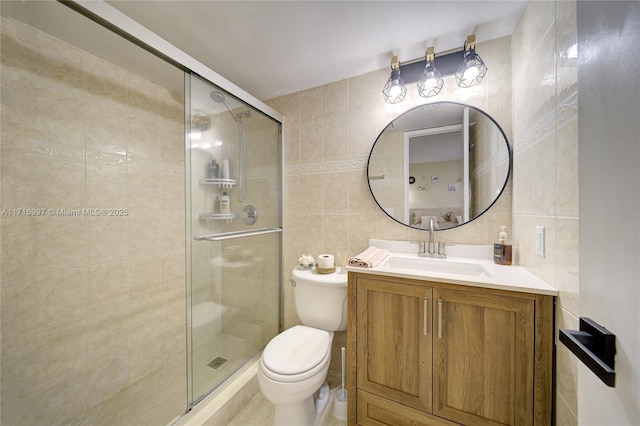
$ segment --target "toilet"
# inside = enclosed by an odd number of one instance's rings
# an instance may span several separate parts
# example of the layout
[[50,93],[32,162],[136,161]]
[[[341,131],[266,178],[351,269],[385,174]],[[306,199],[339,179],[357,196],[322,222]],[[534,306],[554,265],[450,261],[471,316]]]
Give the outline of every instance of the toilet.
[[291,282],[294,287],[294,299],[297,313],[303,325],[297,325],[280,333],[269,342],[262,353],[258,374],[259,386],[264,396],[275,405],[274,426],[312,426],[321,415],[324,404],[328,401],[328,387],[325,383],[331,357],[331,347],[334,331],[346,330],[347,321],[347,275],[343,273],[321,274],[312,269],[306,270],[295,268],[292,272]]

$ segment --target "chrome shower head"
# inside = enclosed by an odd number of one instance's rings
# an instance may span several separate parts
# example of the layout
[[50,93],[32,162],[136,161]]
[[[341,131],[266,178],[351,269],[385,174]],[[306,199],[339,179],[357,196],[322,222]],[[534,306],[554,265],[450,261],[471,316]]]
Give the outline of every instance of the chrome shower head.
[[224,104],[235,121],[240,124],[240,120],[239,113],[237,116],[234,112],[231,106],[227,102],[223,93],[219,91],[213,91],[211,92],[210,93],[210,97],[214,102],[218,103],[222,103]]
[[226,106],[233,118],[236,122],[241,123],[242,117],[251,117],[251,111],[249,110],[236,114],[232,108],[226,100],[225,96],[222,92],[213,90],[215,91],[210,92],[210,97],[214,102],[218,103],[222,103]]
[[211,99],[216,102],[219,103],[226,103],[224,94],[219,91],[212,91],[210,94]]

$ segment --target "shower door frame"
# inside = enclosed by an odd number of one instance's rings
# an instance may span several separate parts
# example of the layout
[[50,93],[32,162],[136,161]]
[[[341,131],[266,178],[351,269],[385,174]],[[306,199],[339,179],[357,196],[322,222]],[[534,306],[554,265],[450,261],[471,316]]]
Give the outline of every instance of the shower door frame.
[[[284,158],[282,121],[265,114],[278,124],[278,188],[279,200],[277,205],[278,227],[260,228],[200,235],[194,235],[193,228],[193,221],[192,202],[193,196],[191,150],[191,144],[190,140],[191,128],[187,123],[191,123],[193,116],[191,96],[193,92],[192,82],[194,78],[211,84],[215,84],[194,72],[186,71],[184,75],[185,111],[185,208],[185,259],[187,310],[186,350],[187,356],[187,412],[196,405],[220,388],[224,387],[224,383],[232,376],[243,369],[255,355],[244,360],[242,364],[221,382],[208,389],[205,393],[194,395],[194,362],[192,318],[192,293],[193,275],[192,271],[193,243],[219,242],[239,238],[258,236],[268,234],[278,234],[278,272],[277,285],[278,293],[277,297],[278,311],[278,333],[282,331],[284,319],[283,314],[283,270],[282,265],[283,245],[283,199],[284,177]],[[262,113],[262,111],[240,98],[229,92],[240,101]]]
[[266,104],[262,101],[220,75],[199,61],[147,29],[118,10],[101,0],[56,0],[89,18],[166,61],[186,71],[190,71],[196,74],[228,92],[249,105],[272,118],[281,124],[284,122],[283,115]]

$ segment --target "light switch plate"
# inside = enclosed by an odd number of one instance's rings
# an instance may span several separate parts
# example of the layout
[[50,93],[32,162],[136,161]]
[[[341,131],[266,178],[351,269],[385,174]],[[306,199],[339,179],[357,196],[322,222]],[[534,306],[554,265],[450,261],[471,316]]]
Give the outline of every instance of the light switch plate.
[[545,256],[545,228],[542,226],[535,226],[535,251],[538,256],[543,257]]

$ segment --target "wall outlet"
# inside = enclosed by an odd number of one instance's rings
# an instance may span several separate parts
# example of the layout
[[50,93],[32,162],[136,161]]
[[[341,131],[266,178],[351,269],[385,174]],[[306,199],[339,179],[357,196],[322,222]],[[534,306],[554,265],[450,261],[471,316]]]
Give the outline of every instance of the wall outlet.
[[545,228],[542,226],[535,226],[535,251],[538,256],[543,257],[545,256]]

